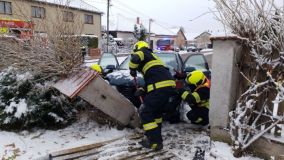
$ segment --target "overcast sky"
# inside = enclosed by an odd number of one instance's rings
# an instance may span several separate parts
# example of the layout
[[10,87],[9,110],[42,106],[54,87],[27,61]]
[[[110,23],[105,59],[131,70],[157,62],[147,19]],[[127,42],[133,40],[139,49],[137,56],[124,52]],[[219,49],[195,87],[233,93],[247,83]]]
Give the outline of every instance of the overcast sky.
[[[223,27],[214,17],[212,13],[205,14],[204,16],[198,17],[207,12],[215,10],[215,3],[211,0],[111,0],[112,7],[110,13],[110,25],[114,25],[116,23],[117,16],[123,17],[135,23],[135,17],[139,16],[143,19],[147,19],[151,18],[154,19],[154,23],[158,23],[163,26],[168,28],[180,26],[184,27],[187,33],[200,33],[206,30],[211,30],[215,32],[219,31],[223,32]],[[106,25],[106,4],[107,0],[84,0],[88,3],[96,7],[105,13],[103,17],[103,25]],[[193,21],[189,21],[193,19]]]

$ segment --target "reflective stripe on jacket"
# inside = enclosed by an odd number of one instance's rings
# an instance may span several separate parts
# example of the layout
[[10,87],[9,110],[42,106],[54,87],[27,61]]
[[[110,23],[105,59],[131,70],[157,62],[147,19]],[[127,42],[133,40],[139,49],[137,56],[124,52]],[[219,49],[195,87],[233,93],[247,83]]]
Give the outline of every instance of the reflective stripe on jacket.
[[144,77],[145,83],[147,88],[147,92],[150,92],[156,89],[167,87],[175,87],[175,82],[168,68],[166,68],[164,64],[157,55],[153,53],[151,49],[143,48],[139,51],[135,52],[131,54],[131,58],[129,64],[129,69],[132,70],[136,70],[142,73]]
[[204,85],[200,85],[191,93],[188,91],[184,91],[181,96],[181,98],[191,104],[193,104],[199,107],[205,107],[209,109],[209,105],[210,89],[210,80],[208,79],[206,79],[206,83],[202,84]]

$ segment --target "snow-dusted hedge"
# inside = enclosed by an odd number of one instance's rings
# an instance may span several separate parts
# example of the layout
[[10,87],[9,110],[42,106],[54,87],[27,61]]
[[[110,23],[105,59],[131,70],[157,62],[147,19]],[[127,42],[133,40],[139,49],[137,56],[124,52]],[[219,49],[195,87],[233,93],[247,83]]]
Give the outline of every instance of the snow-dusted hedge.
[[76,109],[76,102],[71,102],[65,97],[51,87],[53,80],[45,81],[28,73],[18,74],[11,68],[0,73],[0,129],[25,129],[33,127],[50,128],[56,128],[64,126],[71,123],[75,119]]

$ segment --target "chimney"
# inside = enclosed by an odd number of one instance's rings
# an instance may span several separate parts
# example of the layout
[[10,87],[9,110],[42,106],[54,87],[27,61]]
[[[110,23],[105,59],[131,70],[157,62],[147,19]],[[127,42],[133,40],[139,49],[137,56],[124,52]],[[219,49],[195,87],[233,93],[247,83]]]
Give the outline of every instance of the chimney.
[[136,22],[136,24],[140,24],[140,19],[141,18],[137,17]]

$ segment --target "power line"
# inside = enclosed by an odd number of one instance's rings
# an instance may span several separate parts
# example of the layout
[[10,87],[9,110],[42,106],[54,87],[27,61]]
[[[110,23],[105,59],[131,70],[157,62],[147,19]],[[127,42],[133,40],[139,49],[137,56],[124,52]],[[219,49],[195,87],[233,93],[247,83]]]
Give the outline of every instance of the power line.
[[[170,24],[159,20],[154,19],[143,13],[134,9],[128,5],[123,2],[119,0],[116,0],[116,3],[112,5],[112,8],[116,8],[123,12],[127,14],[136,15],[134,18],[130,18],[125,16],[122,14],[119,15],[130,22],[135,23],[136,16],[137,17],[141,17],[141,16],[148,20],[148,19],[152,19],[153,20],[152,23],[154,23],[166,30],[170,31],[168,32],[173,32],[168,28],[177,27],[175,26]],[[104,1],[100,1],[100,3],[102,3],[106,4],[107,1],[106,0]],[[112,11],[111,10],[111,15],[113,15]],[[99,1],[96,1],[96,3],[99,3]],[[171,26],[169,27],[165,27],[167,26]],[[113,1],[112,1],[113,3],[115,2]],[[165,25],[166,23],[166,26]]]
[[82,3],[95,8],[97,11],[100,11],[98,8],[88,3],[83,0],[80,0]]
[[[124,3],[119,0],[117,0],[117,2],[119,1],[120,3],[121,4],[117,3],[115,3],[119,5],[119,7],[117,7],[117,5],[113,5],[115,6],[118,8],[119,8],[125,11],[124,9],[120,8],[123,7],[129,10],[134,13],[138,16],[144,15],[142,16],[145,17],[149,19],[153,19],[155,21],[152,21],[161,27],[171,32],[173,32],[168,28],[177,27],[173,25],[170,25],[169,24],[156,19],[152,18],[145,14],[141,12],[136,10]],[[168,24],[166,25],[170,26],[172,27],[165,27],[165,25],[162,25],[164,24]],[[131,12],[127,11],[126,12],[130,13]],[[159,22],[160,22],[160,23],[156,23]],[[162,23],[164,23],[162,24],[161,23]]]
[[118,2],[119,2],[125,7],[133,11],[134,12],[139,14],[140,15],[145,15],[143,16],[149,19],[154,19],[149,16],[141,12],[134,9],[128,5],[123,2],[119,0],[115,0]]

